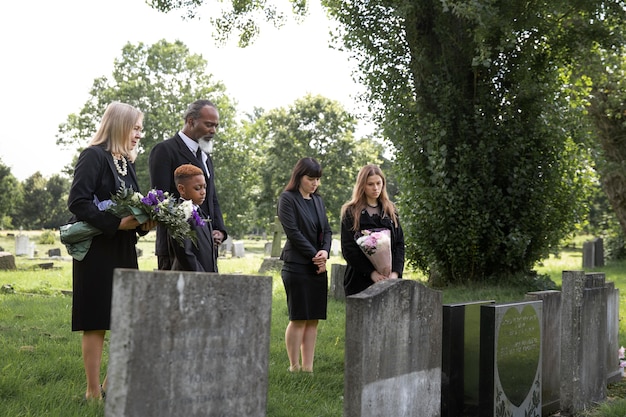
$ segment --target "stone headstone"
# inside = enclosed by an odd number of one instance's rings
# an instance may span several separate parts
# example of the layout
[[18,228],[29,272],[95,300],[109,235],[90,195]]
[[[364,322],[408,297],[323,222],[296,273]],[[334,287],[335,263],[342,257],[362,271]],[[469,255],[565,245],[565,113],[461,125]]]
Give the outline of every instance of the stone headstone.
[[606,400],[606,387],[607,371],[606,367],[607,321],[606,287],[603,273],[587,274],[582,271],[563,271],[562,276],[561,366],[561,414],[566,415],[574,415],[587,408],[592,404]]
[[593,240],[587,241],[583,243],[583,269],[588,268],[595,268],[604,266],[604,259],[603,242],[602,238],[594,238]]
[[376,283],[360,293],[346,297],[346,327],[344,397],[344,417],[378,417],[382,416],[423,417],[440,417],[441,386],[442,292],[430,290],[417,281],[405,279],[393,279]]
[[541,397],[542,359],[541,355],[542,309],[542,301],[527,301],[523,302],[488,305],[481,305],[479,401],[479,417],[509,416],[514,417],[541,416]]
[[61,249],[59,248],[48,249],[48,256],[51,257],[57,256],[61,256]]
[[114,274],[107,394],[104,416],[112,417],[148,416],[152,417],[241,416],[265,417],[267,404],[271,306],[272,300],[272,278],[264,276],[226,275],[176,271],[145,271],[117,269]]
[[0,270],[12,270],[16,269],[15,259],[14,255],[9,252],[0,252]]
[[241,258],[245,257],[244,241],[233,241],[232,254],[232,256],[237,258]]
[[347,266],[344,264],[331,264],[331,272],[330,287],[329,296],[336,300],[345,300],[344,277]]
[[228,252],[231,252],[232,255],[232,247],[233,241],[231,236],[228,236],[226,240],[222,242],[222,243],[219,247],[219,256],[225,257]]
[[284,231],[282,225],[279,220],[278,216],[275,216],[274,223],[272,226],[273,238],[272,242],[271,257],[277,258],[280,257],[282,249],[281,242]]
[[560,372],[561,360],[561,292],[553,290],[526,293],[525,300],[534,300],[542,302],[542,415],[547,416],[555,414],[560,408],[560,390],[561,376]]
[[266,257],[271,256],[272,250],[272,242],[266,242],[264,246],[264,254]]
[[340,240],[337,239],[333,239],[331,242],[331,254],[334,256],[339,256],[341,249],[341,245]]
[[27,235],[20,234],[15,237],[15,242],[16,246],[15,253],[16,256],[21,256],[28,255],[30,251],[30,246],[31,246],[29,238]]
[[606,287],[607,321],[607,351],[606,355],[607,363],[607,384],[618,382],[622,379],[622,369],[619,365],[619,355],[615,353],[618,352],[620,347],[618,336],[619,332],[619,306],[620,298],[619,289],[615,288],[614,282],[607,282],[605,286]]
[[259,269],[259,273],[262,274],[269,272],[278,271],[282,270],[283,262],[281,259],[277,258],[270,257],[268,258],[264,258],[261,265]]
[[442,375],[442,417],[457,417],[463,415],[477,415],[479,396],[479,363],[480,341],[480,305],[493,304],[493,300],[443,305]]

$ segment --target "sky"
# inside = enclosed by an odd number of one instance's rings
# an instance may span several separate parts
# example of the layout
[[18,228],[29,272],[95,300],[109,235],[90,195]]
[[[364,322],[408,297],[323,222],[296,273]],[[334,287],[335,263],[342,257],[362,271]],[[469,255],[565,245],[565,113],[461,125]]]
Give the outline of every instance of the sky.
[[239,103],[237,107],[242,114],[258,107],[269,109],[288,106],[306,94],[321,95],[340,102],[348,111],[359,112],[362,108],[355,98],[364,88],[353,81],[352,72],[356,65],[346,53],[329,48],[331,23],[324,14],[317,0],[311,2],[308,17],[301,23],[292,22],[279,30],[267,25],[262,27],[260,36],[254,44],[244,49],[237,47],[234,41],[226,46],[217,46],[213,39],[206,6],[201,10],[199,20],[182,20],[182,10],[165,14],[152,9],[142,0],[33,0],[28,2],[6,1],[0,5],[0,35],[3,58],[0,73],[0,119],[5,135],[0,141],[0,160],[20,182],[38,171],[47,177],[60,172],[71,161],[75,152],[55,145],[58,126],[66,121],[68,115],[79,111],[87,99],[94,79],[103,76],[110,78],[114,62],[127,42],[152,44],[162,39],[172,42],[178,39],[187,45],[191,53],[200,54],[208,62],[207,71],[225,84],[227,94]]

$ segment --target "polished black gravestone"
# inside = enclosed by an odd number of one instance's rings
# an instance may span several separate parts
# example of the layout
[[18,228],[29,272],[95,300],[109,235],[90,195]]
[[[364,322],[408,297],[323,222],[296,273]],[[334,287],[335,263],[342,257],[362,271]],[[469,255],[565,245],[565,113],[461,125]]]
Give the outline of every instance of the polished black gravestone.
[[542,301],[527,301],[522,302],[481,306],[480,341],[479,417],[505,416],[510,417],[541,417],[542,413],[542,357],[541,353],[542,335]]
[[480,305],[492,304],[496,301],[490,300],[453,304],[443,305],[442,375],[442,417],[477,416],[479,395],[478,383],[479,379],[480,325]]

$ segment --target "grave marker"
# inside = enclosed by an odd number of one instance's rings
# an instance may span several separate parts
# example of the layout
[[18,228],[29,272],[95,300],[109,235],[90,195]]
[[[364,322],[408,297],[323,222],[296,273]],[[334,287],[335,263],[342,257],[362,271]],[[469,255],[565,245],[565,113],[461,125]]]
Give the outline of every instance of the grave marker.
[[522,302],[481,306],[480,366],[479,389],[479,417],[508,416],[512,417],[541,416],[541,380],[542,376],[541,345],[542,340],[541,336],[542,304],[539,300]]
[[109,417],[122,417],[141,416],[160,417],[185,416],[264,417],[266,413],[272,291],[272,278],[260,276],[230,275],[174,271],[144,271],[117,269],[114,274],[114,280],[107,393],[105,415]]

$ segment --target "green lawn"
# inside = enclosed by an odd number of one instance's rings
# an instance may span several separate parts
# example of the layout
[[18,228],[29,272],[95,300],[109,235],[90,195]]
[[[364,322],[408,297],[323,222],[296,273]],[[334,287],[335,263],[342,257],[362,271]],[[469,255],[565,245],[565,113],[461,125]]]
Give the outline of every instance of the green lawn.
[[[19,256],[16,260],[18,271],[0,271],[0,402],[0,416],[88,416],[104,416],[104,408],[100,405],[87,405],[81,402],[85,387],[80,348],[80,334],[70,332],[71,297],[64,294],[71,289],[71,262],[54,260],[53,269],[40,269],[36,265],[50,260],[45,259],[29,260]],[[288,321],[285,297],[279,273],[273,275],[273,295],[268,406],[267,417],[336,417],[342,415],[345,306],[343,302],[329,301],[328,320],[320,322],[314,377],[302,374],[291,375],[287,371],[288,362],[284,346],[284,330]],[[468,285],[462,287],[448,288],[443,291],[444,303],[488,299],[494,299],[500,302],[520,300],[526,291],[509,287]],[[264,241],[245,241],[246,258],[223,258],[219,260],[220,272],[225,273],[257,274],[263,258]],[[562,270],[582,270],[581,250],[570,249],[562,252],[559,258],[552,256],[536,268],[541,274],[548,274],[559,285]],[[144,254],[140,259],[140,270],[156,269],[156,259],[153,255],[154,235],[150,234],[138,243]],[[617,288],[626,289],[626,262],[601,268],[607,275],[607,280],[615,282]],[[595,416],[624,416],[624,399],[605,403]],[[12,253],[15,249],[13,239],[2,232],[0,236],[0,246]],[[46,258],[48,248],[60,247],[65,255],[65,248],[57,242],[53,245],[37,245],[39,256]],[[610,389],[611,396],[626,397],[624,384],[617,384]],[[626,344],[626,327],[620,320],[620,344]],[[421,274],[409,273],[406,278],[421,280]],[[340,257],[331,257],[330,263],[344,263]],[[624,303],[620,303],[620,317],[625,314]],[[37,233],[30,232],[35,243]]]

